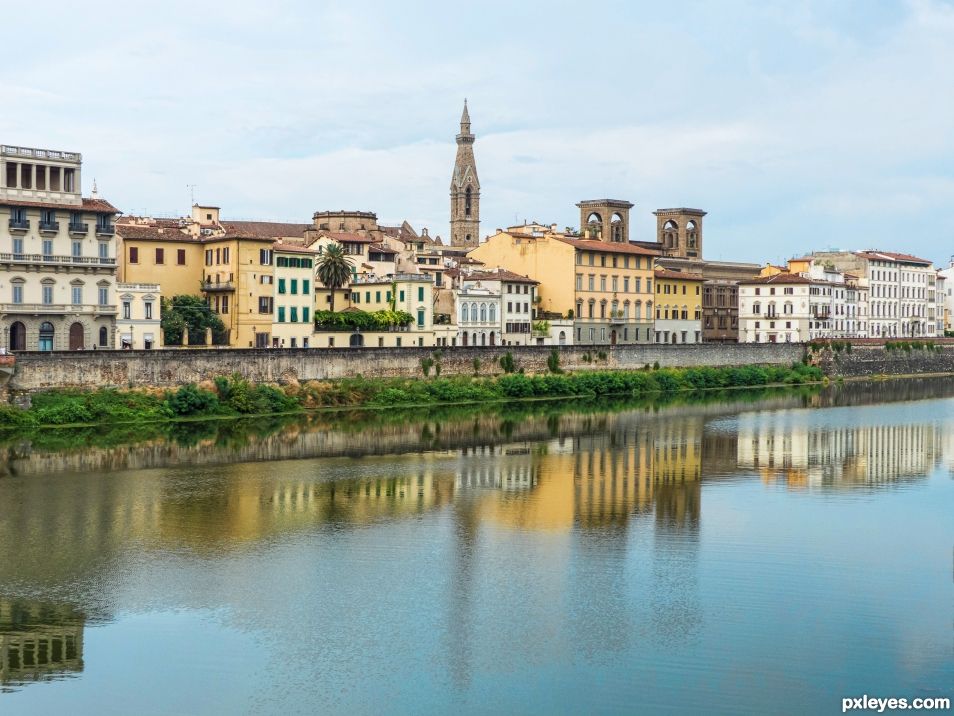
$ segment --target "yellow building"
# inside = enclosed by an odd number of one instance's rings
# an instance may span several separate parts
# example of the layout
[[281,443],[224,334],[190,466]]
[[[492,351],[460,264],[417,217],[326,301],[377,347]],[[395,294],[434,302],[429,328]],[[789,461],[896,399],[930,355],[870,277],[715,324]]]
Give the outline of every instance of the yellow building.
[[535,313],[536,317],[573,317],[576,344],[618,344],[648,343],[653,341],[654,260],[658,252],[628,243],[581,239],[551,231],[526,233],[501,231],[467,254],[489,267],[500,267],[539,281],[539,299]]
[[201,239],[183,232],[173,220],[160,220],[150,225],[120,222],[116,226],[116,236],[121,260],[119,266],[119,281],[125,283],[140,284],[159,283],[165,297],[184,295],[199,295],[202,276],[203,246]]
[[656,281],[655,320],[655,343],[675,344],[701,343],[702,319],[702,288],[704,281],[703,275],[657,268],[655,274]]
[[274,271],[274,314],[272,328],[272,346],[278,348],[310,348],[311,337],[314,330],[313,317],[315,294],[313,289],[315,270],[314,266],[315,250],[304,246],[278,242],[273,245]]

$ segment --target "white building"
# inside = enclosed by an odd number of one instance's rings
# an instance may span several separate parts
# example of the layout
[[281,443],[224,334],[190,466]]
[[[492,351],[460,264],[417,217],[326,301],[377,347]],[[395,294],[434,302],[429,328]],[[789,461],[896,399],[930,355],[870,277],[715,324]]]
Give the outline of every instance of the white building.
[[160,323],[161,289],[159,284],[118,283],[116,289],[119,300],[119,312],[116,322],[117,339],[115,343],[116,347],[122,349],[146,350],[162,348],[162,333]]
[[473,284],[464,284],[457,290],[458,322],[458,337],[457,344],[461,346],[494,346],[501,343],[501,295],[489,288]]
[[15,350],[72,350],[114,347],[116,319],[116,258],[113,221],[118,209],[95,195],[90,198],[81,197],[81,157],[80,153],[0,145],[0,342],[0,347]]
[[806,342],[819,330],[818,326],[827,326],[830,319],[830,294],[831,286],[822,281],[815,281],[799,274],[779,273],[774,275],[748,279],[739,283],[739,343],[790,342]]
[[[459,280],[458,299],[459,345],[530,345],[538,342],[533,334],[534,310],[539,282],[529,278],[501,268],[461,273]],[[476,297],[486,296],[486,316],[483,310],[483,302]],[[478,320],[473,320],[475,300]],[[466,321],[463,308],[464,303],[468,304]]]

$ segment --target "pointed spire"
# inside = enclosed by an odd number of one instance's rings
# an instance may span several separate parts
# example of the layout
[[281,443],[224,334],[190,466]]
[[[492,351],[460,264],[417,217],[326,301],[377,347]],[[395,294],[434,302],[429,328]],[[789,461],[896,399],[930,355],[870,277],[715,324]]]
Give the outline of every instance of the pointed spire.
[[92,190],[91,197],[92,198],[98,198],[98,191],[96,179],[94,177],[93,182]]
[[462,135],[466,135],[470,134],[470,126],[471,122],[469,114],[467,102],[466,97],[464,101],[464,106],[460,121],[461,133]]

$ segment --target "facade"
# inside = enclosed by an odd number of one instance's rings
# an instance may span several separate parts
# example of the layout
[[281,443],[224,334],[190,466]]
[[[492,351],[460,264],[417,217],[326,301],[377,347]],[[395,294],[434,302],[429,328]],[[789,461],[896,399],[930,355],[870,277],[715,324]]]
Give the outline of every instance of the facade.
[[232,347],[268,347],[272,344],[271,337],[274,303],[274,271],[272,249],[274,239],[255,236],[250,234],[231,233],[223,236],[209,237],[203,244],[204,256],[201,289],[207,303],[223,322],[228,332],[228,344]]
[[538,281],[503,269],[489,271],[477,271],[461,275],[458,295],[459,345],[530,345],[534,343],[533,330],[533,317]]
[[657,239],[662,245],[662,250],[665,256],[683,258],[695,261],[702,260],[702,223],[706,212],[698,209],[684,208],[671,208],[669,209],[660,209],[654,212],[657,219]]
[[739,285],[737,281],[721,279],[711,279],[705,281],[703,286],[702,307],[702,334],[703,342],[727,343],[739,341]]
[[655,343],[673,344],[702,343],[702,288],[704,281],[701,275],[661,269],[655,269],[656,298],[655,303]]
[[[936,302],[936,274],[931,261],[905,254],[867,250],[858,252],[840,251],[815,252],[809,257],[842,271],[851,273],[867,281],[869,308],[869,336],[873,338],[916,337],[932,337],[937,335]],[[935,318],[929,317],[929,304],[935,305]]]
[[119,280],[126,283],[160,283],[166,297],[185,295],[200,295],[202,274],[203,246],[200,238],[180,229],[177,221],[145,223],[127,223],[131,221],[123,217],[116,226],[117,245],[121,259],[119,265]]
[[629,244],[629,212],[634,205],[630,202],[622,200],[606,199],[580,201],[577,206],[580,210],[580,233],[583,238],[608,242]]
[[119,301],[116,328],[117,338],[114,345],[125,350],[145,350],[162,348],[162,334],[160,322],[161,288],[159,284],[149,283],[118,283],[116,287]]
[[314,331],[313,318],[315,299],[314,287],[315,265],[315,250],[299,245],[276,242],[272,247],[272,256],[274,263],[274,275],[273,318],[271,330],[272,348],[308,348]]
[[466,99],[460,122],[460,132],[456,137],[457,151],[450,189],[450,245],[469,249],[478,245],[480,237],[479,229],[480,184],[477,174],[473,146],[475,138],[471,131],[471,124]]
[[575,331],[574,343],[606,345],[616,344],[651,343],[653,339],[653,262],[658,253],[627,243],[582,239],[559,233],[548,231],[529,234],[498,232],[467,255],[489,266],[498,266],[539,281],[539,299],[534,317],[538,319],[573,318]]
[[493,346],[501,344],[501,296],[499,292],[475,282],[465,284],[457,291],[458,301],[458,311],[457,324],[458,328],[457,345],[464,346]]
[[116,262],[114,218],[119,210],[95,194],[89,198],[81,197],[81,154],[0,144],[0,344],[8,350],[72,350],[115,347],[116,305]]
[[[750,279],[739,284],[739,343],[805,342],[814,337],[816,320],[826,324],[830,317],[830,296],[815,292],[825,288],[822,281],[814,282],[806,276],[786,272]],[[820,315],[819,306],[826,297],[828,301]]]

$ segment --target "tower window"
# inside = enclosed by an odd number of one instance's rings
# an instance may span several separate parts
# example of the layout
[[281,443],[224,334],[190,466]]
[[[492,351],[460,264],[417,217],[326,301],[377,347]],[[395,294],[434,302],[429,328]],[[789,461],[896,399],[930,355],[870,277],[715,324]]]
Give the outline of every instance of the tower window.
[[465,237],[465,241],[468,242],[472,241],[471,240],[471,235],[469,234],[468,233]]
[[465,216],[471,216],[472,200],[472,191],[470,186],[468,186],[465,191]]

